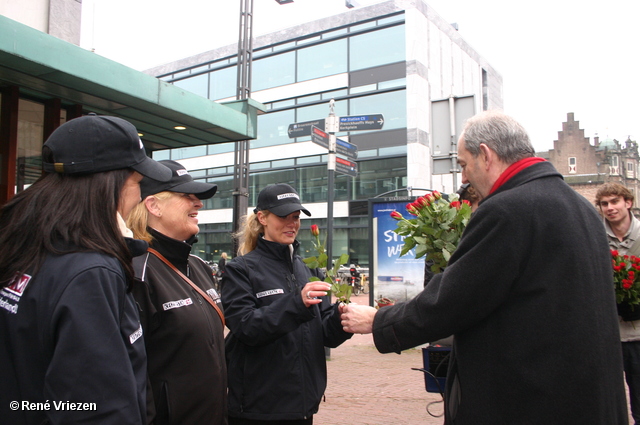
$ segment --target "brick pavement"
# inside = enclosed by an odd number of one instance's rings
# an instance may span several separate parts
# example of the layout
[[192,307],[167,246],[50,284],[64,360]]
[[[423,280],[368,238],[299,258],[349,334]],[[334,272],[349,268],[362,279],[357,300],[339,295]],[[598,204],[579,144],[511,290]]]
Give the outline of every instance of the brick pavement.
[[354,335],[351,339],[336,349],[332,349],[330,359],[327,363],[328,373],[328,383],[324,400],[320,405],[319,411],[314,417],[314,425],[356,425],[443,424],[443,417],[432,417],[426,410],[427,403],[436,403],[429,408],[431,412],[438,415],[442,413],[443,406],[440,394],[426,393],[423,372],[410,369],[423,367],[421,349],[412,349],[404,351],[401,355],[393,354],[381,354],[375,349],[371,335]]

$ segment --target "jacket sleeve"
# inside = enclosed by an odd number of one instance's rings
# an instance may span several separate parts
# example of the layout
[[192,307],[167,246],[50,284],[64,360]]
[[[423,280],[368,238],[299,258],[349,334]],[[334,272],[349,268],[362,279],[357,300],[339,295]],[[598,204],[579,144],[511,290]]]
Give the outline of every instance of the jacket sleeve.
[[302,323],[308,322],[315,317],[313,309],[306,308],[301,298],[299,287],[294,287],[292,291],[283,289],[283,293],[269,304],[260,304],[259,300],[254,291],[248,266],[242,257],[238,257],[227,263],[222,288],[222,298],[227,326],[240,341],[249,346],[257,346],[267,344],[294,330]]
[[46,374],[43,398],[51,403],[70,402],[95,403],[95,410],[79,411],[52,408],[49,412],[51,424],[65,423],[138,424],[145,424],[146,359],[141,327],[132,296],[126,292],[126,285],[121,273],[107,267],[96,267],[84,271],[73,277],[57,302],[47,325],[48,329],[42,337],[49,340],[46,345],[52,346],[51,360]]

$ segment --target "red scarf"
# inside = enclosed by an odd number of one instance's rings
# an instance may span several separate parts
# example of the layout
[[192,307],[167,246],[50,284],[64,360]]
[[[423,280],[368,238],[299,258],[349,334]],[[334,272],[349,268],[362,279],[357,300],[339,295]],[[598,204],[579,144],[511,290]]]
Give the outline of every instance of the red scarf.
[[505,183],[510,179],[521,171],[536,163],[541,162],[546,160],[539,157],[529,157],[518,161],[512,164],[501,174],[492,187],[489,194],[494,192]]

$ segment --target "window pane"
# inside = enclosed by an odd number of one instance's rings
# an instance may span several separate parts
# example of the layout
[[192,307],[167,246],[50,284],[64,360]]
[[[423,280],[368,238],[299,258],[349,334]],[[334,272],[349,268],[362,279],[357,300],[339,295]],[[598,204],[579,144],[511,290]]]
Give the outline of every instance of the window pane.
[[208,95],[208,83],[209,73],[200,75],[182,80],[176,81],[173,84],[176,86],[206,98]]
[[290,84],[295,82],[295,51],[285,53],[253,61],[252,66],[252,91],[257,91],[269,88]]
[[328,171],[326,166],[318,166],[316,167],[305,167],[300,169],[300,182],[298,192],[300,194],[302,202],[312,203],[317,202],[327,202],[327,175]]
[[[405,60],[405,29],[404,25],[396,26],[351,37],[350,39],[350,71],[362,69]],[[372,53],[373,46],[375,46],[375,54]]]
[[376,114],[383,113],[384,121],[383,129],[386,130],[406,127],[406,90],[395,91],[350,99],[350,115]]
[[297,59],[298,75],[297,81],[304,81],[316,78],[347,72],[347,39],[342,39],[331,42],[321,44],[299,50]]
[[168,149],[154,151],[152,151],[152,158],[157,161],[164,160],[170,160],[171,156],[172,150]]
[[406,157],[400,157],[358,162],[358,175],[356,179],[356,199],[368,199],[389,191],[405,188],[404,179],[407,173]]
[[269,146],[279,145],[289,143],[293,140],[288,137],[288,128],[289,124],[295,123],[294,114],[294,109],[268,113],[258,116],[258,136],[256,140],[250,140],[250,149]]
[[232,240],[229,234],[231,230],[211,232],[203,229],[204,225],[200,225],[202,232],[198,236],[198,243],[193,244],[191,252],[206,261],[217,263],[220,259],[221,252],[225,252],[229,255],[228,260],[232,258]]
[[350,258],[349,262],[364,267],[369,267],[369,243],[368,239],[369,233],[369,228],[351,228],[349,231],[349,254]]
[[218,70],[210,74],[211,76],[209,99],[216,100],[235,96],[237,91],[237,67],[234,66]]
[[201,156],[207,156],[207,145],[201,145],[199,146],[195,146],[184,148],[178,148],[172,149],[171,159],[176,160],[189,158]]
[[233,176],[221,176],[218,177],[196,180],[199,181],[216,184],[217,188],[215,195],[211,198],[203,200],[204,210],[212,209],[231,208],[233,207]]

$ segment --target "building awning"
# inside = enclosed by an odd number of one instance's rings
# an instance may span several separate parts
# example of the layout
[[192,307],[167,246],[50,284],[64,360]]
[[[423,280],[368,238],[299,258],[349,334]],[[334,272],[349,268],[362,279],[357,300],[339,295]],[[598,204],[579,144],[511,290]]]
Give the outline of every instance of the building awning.
[[[132,122],[142,134],[146,146],[152,150],[218,143],[232,141],[253,139],[257,138],[257,114],[265,111],[264,105],[251,99],[220,104],[133,69],[0,15],[0,85],[14,85],[19,87],[21,95],[35,100],[60,99],[63,107],[81,103],[86,110],[101,114],[118,116]],[[176,130],[174,126],[185,126],[186,130]]]

